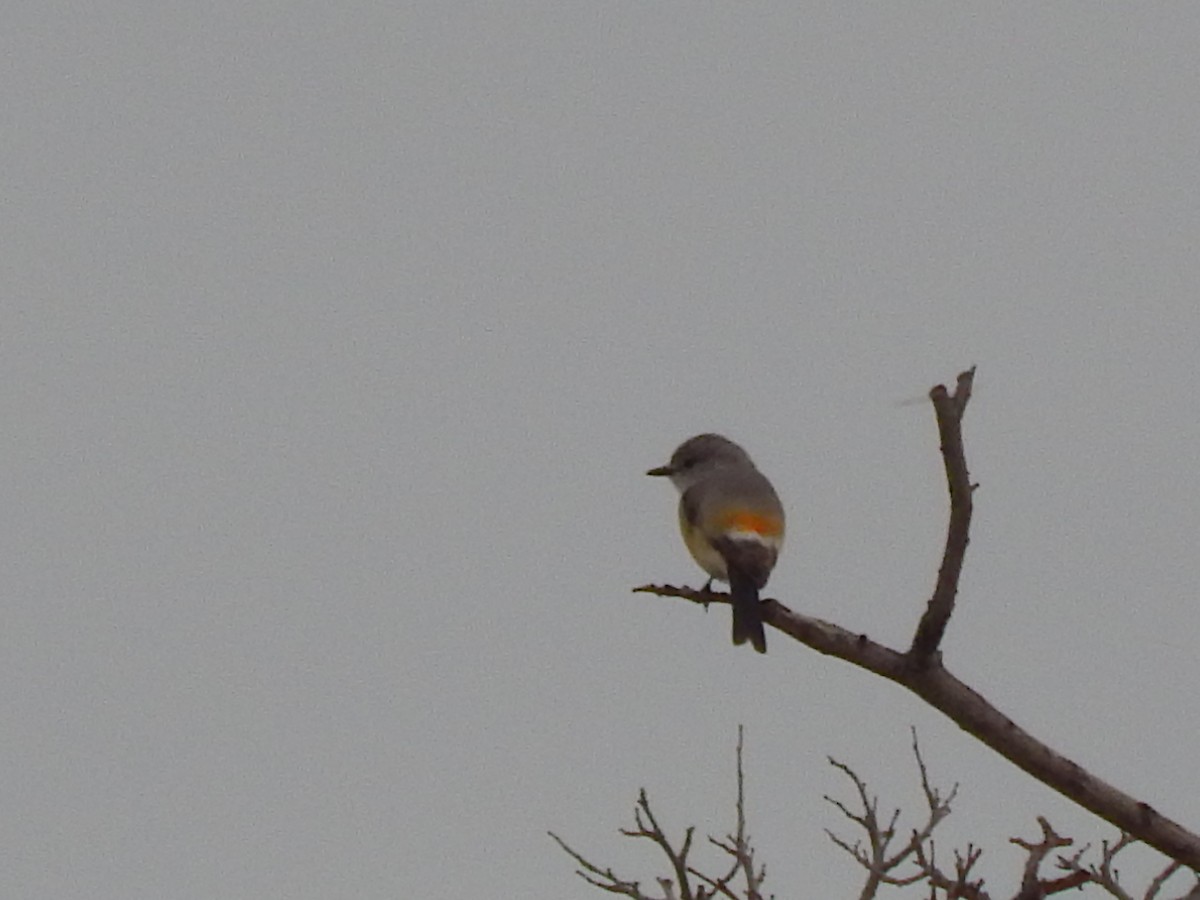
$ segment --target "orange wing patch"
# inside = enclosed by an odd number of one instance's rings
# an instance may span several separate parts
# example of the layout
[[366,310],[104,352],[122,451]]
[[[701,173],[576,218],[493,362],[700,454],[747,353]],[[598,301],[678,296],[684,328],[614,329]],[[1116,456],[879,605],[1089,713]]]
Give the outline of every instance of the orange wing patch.
[[741,510],[731,512],[724,516],[722,523],[725,531],[736,531],[749,532],[771,537],[777,537],[783,533],[783,521],[780,517],[759,514]]

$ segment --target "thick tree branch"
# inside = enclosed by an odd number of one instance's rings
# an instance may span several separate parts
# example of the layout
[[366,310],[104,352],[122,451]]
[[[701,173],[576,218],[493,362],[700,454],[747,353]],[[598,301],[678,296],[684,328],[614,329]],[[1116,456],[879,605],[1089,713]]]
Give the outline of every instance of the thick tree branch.
[[[775,600],[765,600],[762,607],[764,621],[820,653],[836,657],[899,684],[927,702],[980,741],[1035,778],[1101,818],[1192,869],[1200,869],[1200,837],[1155,810],[1100,779],[1029,734],[939,663],[925,669],[913,669],[907,655],[825,621],[796,613]],[[669,586],[647,586],[637,590],[692,600],[698,603],[727,602],[728,596]]]
[[[764,600],[761,609],[764,621],[818,652],[839,658],[901,685],[933,706],[977,739],[1038,780],[1125,832],[1194,870],[1200,870],[1200,836],[1098,778],[1027,733],[944,667],[937,650],[953,605],[967,541],[971,507],[971,488],[963,455],[960,423],[972,386],[973,369],[961,374],[953,396],[942,386],[930,392],[937,413],[943,453],[951,495],[951,509],[946,548],[937,585],[909,652],[900,652],[822,620],[798,614],[775,600]],[[647,585],[633,590],[687,599],[697,603],[728,602],[728,595],[665,585]]]

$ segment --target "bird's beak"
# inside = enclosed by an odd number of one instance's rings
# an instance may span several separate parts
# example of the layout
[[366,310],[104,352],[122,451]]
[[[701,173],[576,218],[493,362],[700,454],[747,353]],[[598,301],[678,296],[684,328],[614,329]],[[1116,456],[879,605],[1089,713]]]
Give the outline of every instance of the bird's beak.
[[674,470],[671,466],[667,465],[666,466],[662,466],[651,469],[645,473],[649,476],[669,476],[674,474]]

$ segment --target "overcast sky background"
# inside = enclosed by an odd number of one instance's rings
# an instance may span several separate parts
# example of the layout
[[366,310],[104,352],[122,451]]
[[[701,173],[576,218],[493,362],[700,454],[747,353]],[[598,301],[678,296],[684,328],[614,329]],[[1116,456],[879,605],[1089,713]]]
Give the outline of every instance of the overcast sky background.
[[645,879],[662,868],[652,852],[618,836],[643,785],[672,833],[731,829],[736,725],[746,725],[748,812],[770,889],[780,897],[853,897],[862,877],[821,831],[846,828],[821,795],[852,796],[825,756],[853,764],[889,806],[921,804],[907,729],[917,726],[934,781],[963,784],[940,846],[985,845],[981,871],[999,894],[1013,890],[1021,857],[1008,836],[1036,837],[1039,813],[1080,841],[1114,836],[899,689],[772,633],[766,658],[729,645],[728,612],[629,593],[645,581],[702,582],[676,533],[674,490],[642,474],[693,433],[715,429],[743,443],[784,497],[791,531],[768,593],[798,610],[904,647],[936,578],[947,504],[928,388],[979,365],[965,430],[978,507],[959,606],[945,644],[946,665],[1035,735],[1165,813],[1198,828],[1196,652],[1200,512],[1196,367],[1200,338],[1200,6],[774,3],[143,3],[14,5],[0,37],[4,108],[0,358],[4,623],[0,638],[3,897],[107,898],[596,897],[545,834],[551,828],[597,861]]

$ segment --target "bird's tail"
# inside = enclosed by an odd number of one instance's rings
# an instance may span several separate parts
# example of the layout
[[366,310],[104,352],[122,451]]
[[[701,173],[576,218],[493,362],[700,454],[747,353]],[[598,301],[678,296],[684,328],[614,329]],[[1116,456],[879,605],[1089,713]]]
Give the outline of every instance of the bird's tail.
[[760,611],[758,586],[753,579],[731,566],[730,573],[731,602],[733,611],[732,640],[735,645],[745,644],[748,640],[759,653],[766,653],[766,640]]

